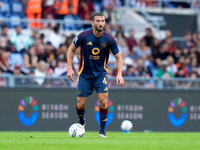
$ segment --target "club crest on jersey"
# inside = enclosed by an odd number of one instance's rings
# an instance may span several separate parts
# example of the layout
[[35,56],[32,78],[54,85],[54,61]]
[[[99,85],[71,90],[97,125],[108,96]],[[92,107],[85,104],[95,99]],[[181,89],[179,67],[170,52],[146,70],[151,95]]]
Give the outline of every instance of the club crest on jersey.
[[106,43],[102,43],[101,45],[104,49],[106,47]]

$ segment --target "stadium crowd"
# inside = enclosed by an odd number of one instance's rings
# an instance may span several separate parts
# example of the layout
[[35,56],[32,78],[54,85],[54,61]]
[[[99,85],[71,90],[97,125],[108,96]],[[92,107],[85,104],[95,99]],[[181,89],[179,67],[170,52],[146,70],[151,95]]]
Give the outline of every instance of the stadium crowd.
[[[172,38],[174,34],[169,30],[164,31],[166,34],[164,39],[157,39],[154,35],[151,28],[146,28],[145,35],[138,39],[135,38],[134,27],[129,30],[128,36],[125,36],[125,32],[122,25],[111,25],[111,21],[119,19],[120,15],[115,12],[114,8],[123,5],[123,1],[117,0],[104,0],[102,5],[98,5],[100,4],[98,0],[93,1],[89,0],[74,0],[67,6],[68,10],[67,14],[59,14],[52,0],[47,0],[40,4],[42,4],[41,14],[43,18],[63,19],[71,16],[80,18],[83,20],[91,20],[92,13],[95,11],[102,11],[106,18],[107,23],[105,30],[113,34],[113,29],[115,34],[113,35],[115,38],[124,61],[123,72],[123,77],[142,77],[146,78],[155,77],[167,78],[178,77],[190,78],[194,79],[200,77],[200,31],[186,31],[184,35],[184,41],[177,45],[174,42]],[[66,53],[69,46],[77,35],[73,34],[66,36],[60,32],[59,24],[55,23],[50,24],[40,23],[30,23],[29,26],[32,30],[31,35],[23,33],[23,25],[14,25],[15,33],[8,35],[8,30],[12,27],[7,24],[1,24],[0,49],[0,75],[4,74],[27,75],[38,77],[53,77],[66,76],[67,70],[67,64]],[[29,78],[25,81],[20,79],[16,84],[24,84],[46,86],[46,87],[54,85],[65,87],[76,83],[69,83],[61,79],[59,80],[53,80],[40,78],[36,79]],[[116,68],[114,56],[110,53],[108,64],[109,76],[115,76],[117,71]],[[78,75],[80,56],[79,50],[77,50],[73,59],[74,63],[75,74]],[[47,37],[39,32],[41,30],[46,28],[51,29],[53,32]],[[92,26],[83,26],[84,30]],[[150,87],[153,85],[151,81],[148,81]],[[186,86],[180,84],[174,83],[177,86]],[[0,86],[4,84],[1,78]],[[48,39],[46,43],[44,39]],[[111,86],[114,83],[110,82]],[[132,86],[138,86],[133,84]],[[65,2],[64,0],[59,1]]]

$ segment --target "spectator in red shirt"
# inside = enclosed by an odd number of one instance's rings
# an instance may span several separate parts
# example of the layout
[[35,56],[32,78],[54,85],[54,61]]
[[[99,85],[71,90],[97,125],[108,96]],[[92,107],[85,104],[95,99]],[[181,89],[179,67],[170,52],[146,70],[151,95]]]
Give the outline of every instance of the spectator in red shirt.
[[137,46],[137,42],[134,36],[135,34],[134,29],[130,29],[129,33],[129,37],[127,39],[126,37],[126,42],[129,49],[129,55],[131,55],[132,57],[133,53],[133,47],[136,46]]

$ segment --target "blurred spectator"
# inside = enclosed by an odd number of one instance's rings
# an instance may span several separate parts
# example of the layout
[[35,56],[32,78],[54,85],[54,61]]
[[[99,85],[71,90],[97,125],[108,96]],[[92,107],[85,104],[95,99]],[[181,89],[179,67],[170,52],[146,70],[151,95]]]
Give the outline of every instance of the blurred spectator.
[[40,38],[39,29],[37,28],[33,28],[32,31],[31,38],[35,40],[39,39]]
[[199,68],[197,60],[197,58],[192,58],[194,59],[189,59],[190,61],[189,65],[187,67],[189,73],[194,72],[198,72]]
[[176,77],[188,77],[188,69],[185,63],[185,57],[183,56],[181,56],[178,61],[176,65],[178,70],[177,75],[176,73]]
[[194,33],[193,34],[192,39],[192,43],[194,43],[194,45],[198,48],[200,48],[200,41],[199,43],[200,39],[200,32],[198,30]]
[[39,82],[35,81],[35,77],[34,79],[35,75],[34,69],[35,70],[34,68],[31,68],[28,74],[30,76],[27,78],[25,78],[25,82],[23,86],[31,87],[29,86],[34,87],[38,87],[38,83]]
[[154,38],[151,46],[152,57],[155,58],[157,54],[158,53],[160,48],[160,44],[158,39]]
[[188,50],[189,48],[190,47],[194,45],[194,43],[192,41],[192,36],[190,31],[186,31],[184,35],[184,41],[180,44],[183,44],[180,46],[184,47],[182,48]]
[[[61,79],[58,79],[46,78],[42,84],[41,86],[42,86],[46,88],[55,88],[62,87],[66,87],[66,83],[65,80]],[[51,76],[50,72],[47,72],[47,77],[50,77]]]
[[174,2],[170,2],[171,4],[180,9],[185,8],[189,8],[192,6],[190,4],[192,3],[188,1],[176,1]]
[[[42,16],[42,0],[23,0],[23,3],[24,1],[26,7],[26,11],[27,19],[36,19],[40,20]],[[41,28],[41,23],[39,22],[31,22],[29,25],[30,28],[36,28],[34,27]]]
[[46,77],[47,73],[47,69],[48,67],[46,62],[44,61],[40,61],[38,64],[37,68],[34,70],[35,75],[36,79],[35,79],[38,84],[41,85],[42,85],[45,79],[45,78],[42,77]]
[[183,49],[181,48],[183,47],[177,46],[176,46],[174,55],[172,55],[174,59],[174,62],[177,63],[182,54]]
[[1,30],[1,37],[5,38],[5,39],[7,43],[9,39],[8,34],[9,27],[6,25],[2,25]]
[[48,39],[49,43],[50,41],[51,43],[56,49],[59,48],[60,45],[62,41],[62,36],[59,32],[59,25],[58,25],[53,28],[53,32],[49,35]]
[[121,3],[121,1],[119,0],[103,0],[102,4],[103,2],[103,7],[106,8],[108,8],[111,3],[113,3],[114,7],[118,7],[122,6]]
[[156,77],[168,78],[173,77],[174,77],[174,76],[173,72],[169,71],[167,71],[168,61],[167,60],[163,60],[161,63],[161,67],[157,72]]
[[0,69],[0,83],[0,87],[5,87],[6,85],[6,79],[2,77],[1,76],[3,76],[3,70]]
[[112,33],[111,24],[107,23],[106,22],[104,29],[106,31],[110,33],[111,35]]
[[38,44],[36,47],[36,53],[38,58],[38,62],[42,61],[40,60],[47,62],[49,58],[48,55],[45,51],[44,45],[42,44]]
[[[95,11],[94,5],[92,1],[93,0],[80,0],[79,3],[78,11],[78,15],[80,16],[82,20],[92,20],[92,15]],[[92,26],[90,25],[85,24],[84,27],[85,28],[89,28]]]
[[75,38],[75,34],[71,34],[71,35],[67,37],[64,43],[67,47],[69,47],[71,43],[72,43]]
[[155,55],[155,59],[159,59],[158,58],[162,60],[165,60],[169,55],[168,51],[169,47],[168,44],[164,43],[165,44],[162,44],[160,48],[158,53]]
[[151,28],[146,28],[146,34],[143,38],[145,39],[147,47],[148,46],[149,47],[153,44],[154,36]]
[[6,37],[2,36],[0,36],[0,48],[3,49],[5,50],[3,51],[9,51],[9,44],[6,39]]
[[[15,66],[14,67],[13,74],[17,76],[23,76],[23,73],[21,71],[21,66],[17,65]],[[16,78],[15,79],[15,85],[18,87],[24,84],[25,80],[26,79],[18,77]]]
[[116,33],[115,37],[116,41],[119,39],[125,39],[124,30],[122,29],[120,29],[116,31]]
[[24,63],[25,67],[29,69],[29,73],[31,69],[35,69],[37,67],[38,59],[37,55],[36,54],[36,50],[34,46],[31,46],[29,50],[25,53],[24,58]]
[[4,72],[10,71],[9,70],[9,62],[8,57],[9,59],[9,53],[7,53],[5,48],[1,47],[0,48],[0,70]]
[[69,11],[68,8],[68,1],[66,0],[55,0],[55,4],[56,14],[56,19],[64,19],[65,15],[67,15]]
[[67,46],[65,44],[61,44],[59,48],[56,53],[57,54],[57,58],[60,60],[65,61],[63,62],[67,62],[66,53],[67,55]]
[[138,59],[137,61],[137,65],[136,69],[134,73],[136,77],[146,77],[146,74],[150,74],[149,73],[148,69],[144,67],[144,61],[142,59]]
[[165,43],[167,38],[172,38],[172,34],[170,30],[166,29],[168,30],[165,30],[165,38],[160,42],[161,44]]
[[174,62],[174,58],[172,56],[168,56],[166,59],[168,62],[167,71],[169,71],[173,73],[174,74],[178,73],[177,72],[177,67],[175,63]]
[[129,53],[132,57],[133,55],[133,49],[136,45],[137,47],[137,42],[134,36],[135,34],[134,29],[130,29],[129,32],[129,36],[130,37],[126,38],[126,42],[128,46],[129,50]]
[[127,50],[120,52],[123,60],[123,71],[125,72],[127,70],[127,66],[130,65],[134,65],[134,61],[128,54],[128,50]]
[[95,12],[102,12],[103,7],[102,2],[102,0],[93,0],[94,4]]
[[51,75],[56,77],[64,75],[67,73],[67,63],[63,62],[63,61],[58,59],[57,62],[57,64],[54,70],[55,71],[51,73]]
[[120,16],[119,12],[115,10],[115,4],[114,0],[109,0],[109,4],[105,7],[104,8],[103,13],[105,17],[106,22],[112,24],[111,27],[113,30],[117,30],[118,29],[118,25],[115,25],[116,22],[120,20]]
[[109,57],[107,67],[109,67],[115,69],[116,69],[116,60],[112,52],[109,54]]
[[199,77],[198,76],[197,72],[193,71],[189,74],[189,78],[192,80],[188,82],[185,88],[188,89],[199,89],[200,87],[200,82],[198,81],[192,81],[195,80]]
[[52,20],[54,19],[52,14],[47,14],[45,18],[46,20],[47,18],[48,22],[42,23],[42,28],[45,29],[52,29],[57,25],[56,21]]
[[175,47],[173,41],[171,37],[167,37],[169,38],[166,38],[165,42],[166,42],[167,45],[168,43],[168,53],[170,54],[174,54],[175,52]]
[[135,72],[136,68],[132,65],[127,65],[127,70],[126,68],[125,76],[130,77],[134,77],[135,76]]
[[120,53],[126,52],[127,54],[129,52],[128,47],[126,43],[124,38],[119,38],[117,41],[117,43]]
[[78,7],[78,1],[80,0],[55,0],[56,15],[56,19],[64,19],[65,16],[69,14],[69,10],[72,15],[77,15]]
[[54,74],[55,70],[55,69],[57,65],[57,63],[56,59],[52,59],[49,63],[50,64],[48,70],[48,71],[51,75],[52,77],[55,73]]
[[138,44],[138,46],[135,46],[133,52],[133,58],[136,60],[141,59],[142,55],[146,55],[147,57],[151,55],[151,50],[148,46],[147,48],[146,42],[144,38],[141,38]]
[[54,59],[57,59],[57,49],[50,43],[52,42],[47,42],[45,46],[45,54],[47,58],[47,62],[49,62]]
[[21,52],[24,53],[27,49],[28,51],[28,49],[33,43],[34,42],[32,38],[28,35],[24,33],[22,33],[22,30],[20,26],[16,26],[15,29],[16,33],[12,34],[10,38],[10,41],[13,45],[14,43],[15,49],[16,47],[17,52]]
[[[68,0],[69,8],[70,9],[72,9],[68,11],[70,11],[72,15],[77,15],[78,14],[79,0]],[[88,3],[89,5],[89,0]]]
[[52,19],[55,19],[56,15],[55,8],[55,0],[42,0],[42,17],[48,19],[47,16],[50,15],[52,16]]

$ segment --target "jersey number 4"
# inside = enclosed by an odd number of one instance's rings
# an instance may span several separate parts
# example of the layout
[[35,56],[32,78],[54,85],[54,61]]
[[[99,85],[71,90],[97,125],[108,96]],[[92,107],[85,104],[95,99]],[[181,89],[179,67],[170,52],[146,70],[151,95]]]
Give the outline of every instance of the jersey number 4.
[[103,82],[103,83],[107,85],[107,82],[106,77],[104,77]]

